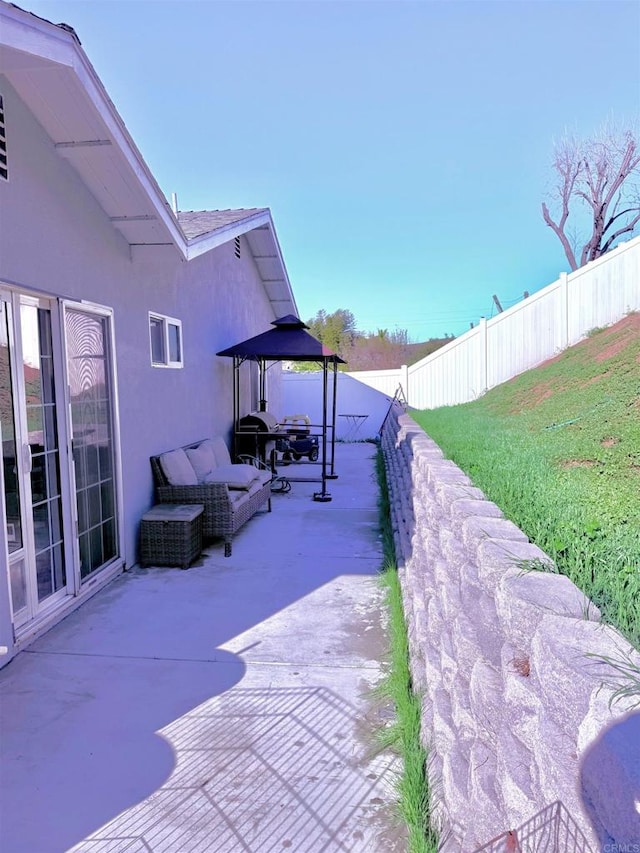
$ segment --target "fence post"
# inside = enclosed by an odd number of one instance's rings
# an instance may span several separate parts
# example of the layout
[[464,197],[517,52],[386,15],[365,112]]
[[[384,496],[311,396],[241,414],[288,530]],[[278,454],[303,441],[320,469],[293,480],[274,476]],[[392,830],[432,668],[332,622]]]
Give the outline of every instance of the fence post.
[[569,313],[568,296],[569,292],[568,285],[568,275],[565,271],[559,274],[560,286],[560,313],[559,322],[560,326],[557,338],[557,350],[562,351],[569,346]]
[[488,363],[487,340],[487,321],[485,317],[481,317],[479,323],[480,349],[479,380],[480,388],[480,392],[479,396],[483,395],[488,389]]
[[408,367],[406,364],[402,364],[400,370],[400,383],[402,387],[404,394],[405,400],[408,406],[410,403],[410,395],[409,384]]

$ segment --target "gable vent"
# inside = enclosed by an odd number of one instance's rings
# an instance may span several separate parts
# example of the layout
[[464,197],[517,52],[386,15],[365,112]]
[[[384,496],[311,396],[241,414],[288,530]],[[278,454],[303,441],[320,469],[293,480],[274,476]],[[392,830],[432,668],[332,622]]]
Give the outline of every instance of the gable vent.
[[234,239],[234,250],[236,258],[240,259],[241,255],[241,245],[240,238],[241,237],[237,236]]
[[3,96],[0,94],[0,179],[8,180],[8,168],[6,144],[6,135],[4,109]]

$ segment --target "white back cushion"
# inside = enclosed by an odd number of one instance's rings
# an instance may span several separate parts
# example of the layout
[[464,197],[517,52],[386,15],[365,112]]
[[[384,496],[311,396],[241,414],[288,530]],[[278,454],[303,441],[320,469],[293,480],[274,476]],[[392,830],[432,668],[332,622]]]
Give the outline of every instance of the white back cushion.
[[198,485],[198,480],[195,471],[183,449],[177,449],[160,455],[160,464],[165,475],[168,481],[171,485]]
[[215,455],[217,466],[230,465],[231,461],[230,455],[226,445],[222,437],[217,436],[212,439],[207,439],[205,443],[210,444]]
[[196,474],[199,483],[203,483],[206,477],[217,465],[217,461],[212,447],[209,442],[204,442],[194,449],[187,449],[186,454]]

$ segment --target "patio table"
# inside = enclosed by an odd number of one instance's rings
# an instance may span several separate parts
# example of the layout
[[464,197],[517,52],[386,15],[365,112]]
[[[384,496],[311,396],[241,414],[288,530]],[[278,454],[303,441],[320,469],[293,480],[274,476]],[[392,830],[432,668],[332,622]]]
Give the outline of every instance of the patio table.
[[347,429],[343,438],[344,441],[356,441],[362,426],[368,418],[368,414],[344,413],[346,414],[339,414],[338,417],[343,418],[347,421]]

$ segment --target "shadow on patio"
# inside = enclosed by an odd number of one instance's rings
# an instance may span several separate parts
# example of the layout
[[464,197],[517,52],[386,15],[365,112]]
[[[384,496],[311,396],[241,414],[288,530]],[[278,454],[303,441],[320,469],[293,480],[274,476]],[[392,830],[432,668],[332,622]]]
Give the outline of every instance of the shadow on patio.
[[402,833],[389,814],[397,763],[390,754],[374,754],[371,730],[384,721],[389,709],[375,704],[367,694],[380,677],[385,645],[376,575],[383,557],[377,529],[377,495],[372,444],[339,445],[332,504],[313,503],[314,484],[296,483],[289,495],[274,495],[274,512],[255,516],[236,537],[232,558],[224,559],[222,545],[216,542],[190,570],[148,569],[125,574],[19,656],[0,676],[3,697],[1,801],[4,853],[58,853],[73,848],[84,853],[215,851],[368,851],[405,849]]

